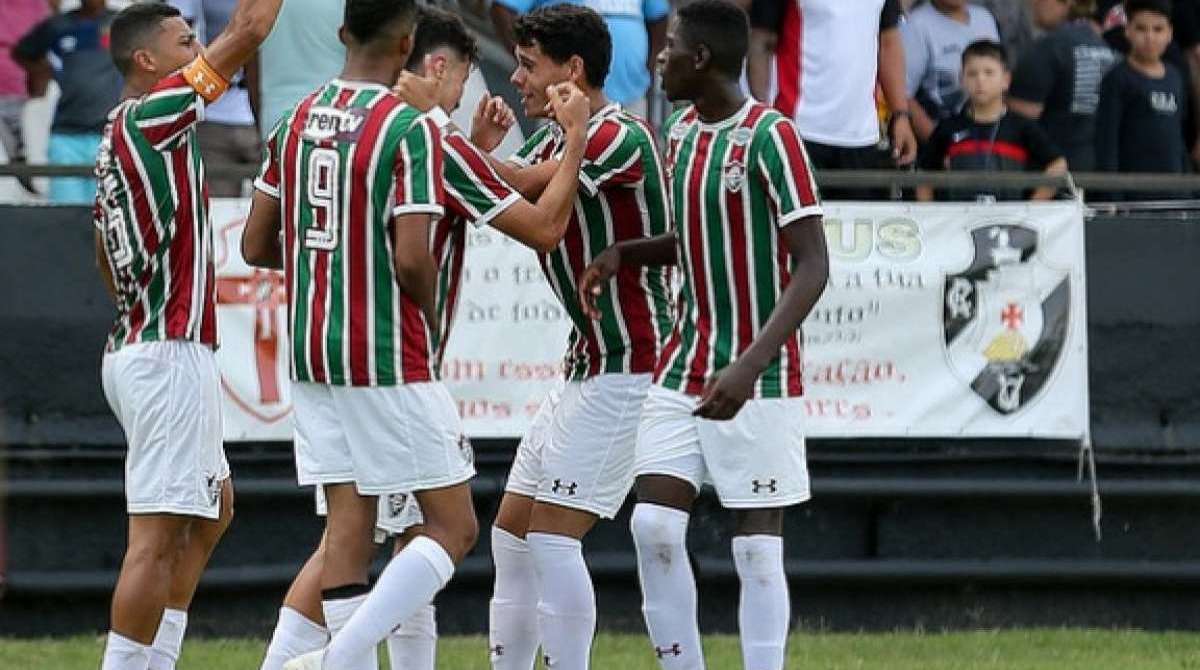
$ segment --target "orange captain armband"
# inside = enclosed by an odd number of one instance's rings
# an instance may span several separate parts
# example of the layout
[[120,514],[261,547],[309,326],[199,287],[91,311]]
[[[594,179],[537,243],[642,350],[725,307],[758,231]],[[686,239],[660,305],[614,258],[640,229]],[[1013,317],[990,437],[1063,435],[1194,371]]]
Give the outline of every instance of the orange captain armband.
[[212,67],[205,59],[204,55],[200,55],[181,70],[185,79],[207,103],[211,104],[221,97],[229,87],[229,81]]

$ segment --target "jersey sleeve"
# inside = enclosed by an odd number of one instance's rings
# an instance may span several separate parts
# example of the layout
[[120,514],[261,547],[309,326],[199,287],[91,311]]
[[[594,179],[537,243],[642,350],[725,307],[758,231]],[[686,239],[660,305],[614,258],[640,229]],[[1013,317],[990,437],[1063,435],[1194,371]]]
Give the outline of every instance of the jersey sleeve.
[[207,63],[203,56],[199,56],[178,72],[162,79],[130,108],[129,116],[142,134],[158,151],[169,150],[203,119],[205,105],[216,101],[228,87],[228,82]]
[[899,0],[885,0],[884,4],[881,11],[879,28],[881,32],[887,30],[899,27],[904,17],[904,10]]
[[782,117],[778,117],[759,131],[763,136],[758,143],[756,166],[777,219],[776,223],[781,228],[807,216],[820,215],[822,211],[818,189],[800,137],[793,123]]
[[486,225],[520,199],[520,195],[497,174],[481,151],[459,132],[453,132],[444,136],[442,145],[444,157],[443,169],[445,193],[445,206],[448,211],[460,214],[477,226]]
[[269,135],[263,149],[263,159],[258,176],[255,180],[254,185],[257,190],[276,199],[280,198],[280,177],[279,140],[281,127],[286,121],[286,116],[284,120],[279,122]]
[[540,157],[547,149],[555,143],[555,137],[551,129],[551,125],[547,124],[533,133],[515,153],[508,158],[508,162],[522,168],[528,167],[540,161]]
[[18,58],[26,60],[37,60],[43,58],[50,50],[54,44],[55,34],[54,23],[56,17],[50,17],[39,23],[23,36],[19,40],[12,48],[12,55]]
[[579,176],[580,187],[589,195],[595,197],[601,190],[618,186],[626,186],[640,182],[644,175],[641,157],[642,146],[637,133],[627,125],[613,120],[608,120],[598,124],[590,131]]
[[428,214],[440,217],[444,212],[444,193],[442,175],[441,133],[432,119],[423,116],[414,122],[402,139],[396,153],[393,173],[395,184],[395,201],[392,214],[396,216],[411,214]]

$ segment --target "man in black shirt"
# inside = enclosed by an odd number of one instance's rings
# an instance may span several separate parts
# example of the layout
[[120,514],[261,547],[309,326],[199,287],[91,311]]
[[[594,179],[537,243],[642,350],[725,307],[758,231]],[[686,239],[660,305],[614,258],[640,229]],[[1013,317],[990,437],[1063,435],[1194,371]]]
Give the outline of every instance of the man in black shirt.
[[[1018,171],[1041,170],[1049,174],[1061,174],[1067,170],[1067,162],[1035,121],[1006,111],[1004,96],[1011,79],[1004,49],[999,43],[982,40],[968,46],[962,54],[962,84],[970,99],[962,112],[939,123],[922,153],[920,167],[929,170]],[[946,199],[989,199],[1006,200],[1021,199],[1022,192],[990,188],[986,179],[981,179],[978,188],[967,190],[957,189],[945,194]],[[934,200],[933,187],[921,186],[917,190],[918,200]],[[1034,190],[1033,199],[1049,199],[1055,194],[1053,187]]]

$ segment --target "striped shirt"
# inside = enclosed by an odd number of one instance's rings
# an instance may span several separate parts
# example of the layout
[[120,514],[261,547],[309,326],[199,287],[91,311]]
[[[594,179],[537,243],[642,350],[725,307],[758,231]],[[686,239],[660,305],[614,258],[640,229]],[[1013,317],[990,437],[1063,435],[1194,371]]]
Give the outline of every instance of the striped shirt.
[[[676,112],[663,128],[668,138],[666,162],[671,182],[683,278],[676,321],[654,376],[663,387],[700,396],[708,380],[742,354],[763,329],[790,277],[790,255],[782,237],[782,228],[797,220],[822,213],[818,193],[803,145],[792,122],[777,112],[750,100],[738,113],[713,125],[700,121],[693,106]],[[796,330],[760,377],[755,388],[756,398],[794,397],[802,394],[800,330]]]
[[204,101],[181,72],[160,80],[146,95],[124,101],[111,111],[96,161],[97,192],[93,221],[102,234],[107,261],[116,287],[117,317],[108,337],[106,351],[113,352],[128,344],[174,339],[194,341],[215,347],[217,342],[211,229],[208,218],[208,198],[204,180],[204,167],[193,130],[203,116]]
[[[669,289],[670,269],[661,267],[622,268],[596,301],[602,316],[597,322],[585,316],[577,296],[578,277],[600,252],[621,241],[665,234],[670,226],[666,183],[651,131],[645,122],[613,104],[598,111],[589,121],[588,140],[579,177],[579,189],[565,237],[555,250],[540,256],[542,269],[573,323],[563,364],[567,380],[579,380],[603,373],[651,373],[654,368],[660,347],[671,326]],[[511,160],[520,167],[555,158],[565,147],[565,139],[559,125],[549,124],[536,131]]]
[[419,304],[399,287],[393,262],[392,217],[409,214],[443,215],[440,134],[436,124],[399,100],[383,85],[334,79],[301,101],[269,136],[257,189],[279,200],[282,213],[284,269],[288,296],[293,378],[298,381],[347,386],[385,386],[434,380],[436,333]]

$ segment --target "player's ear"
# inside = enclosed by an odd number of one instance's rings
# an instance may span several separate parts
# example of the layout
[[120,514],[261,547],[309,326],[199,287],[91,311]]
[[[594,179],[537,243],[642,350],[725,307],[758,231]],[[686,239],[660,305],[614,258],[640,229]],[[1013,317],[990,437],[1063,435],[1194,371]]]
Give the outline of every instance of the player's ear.
[[146,49],[135,49],[132,54],[132,60],[136,69],[151,72],[156,72],[156,61],[151,53]]
[[699,44],[694,51],[694,68],[698,71],[707,69],[712,59],[712,53],[708,46],[704,44]]
[[345,25],[341,25],[338,30],[338,37],[340,42],[345,46],[349,46],[349,36]]
[[572,55],[566,63],[568,70],[568,75],[571,82],[581,89],[585,89],[587,85],[586,69],[582,58],[577,55]]

